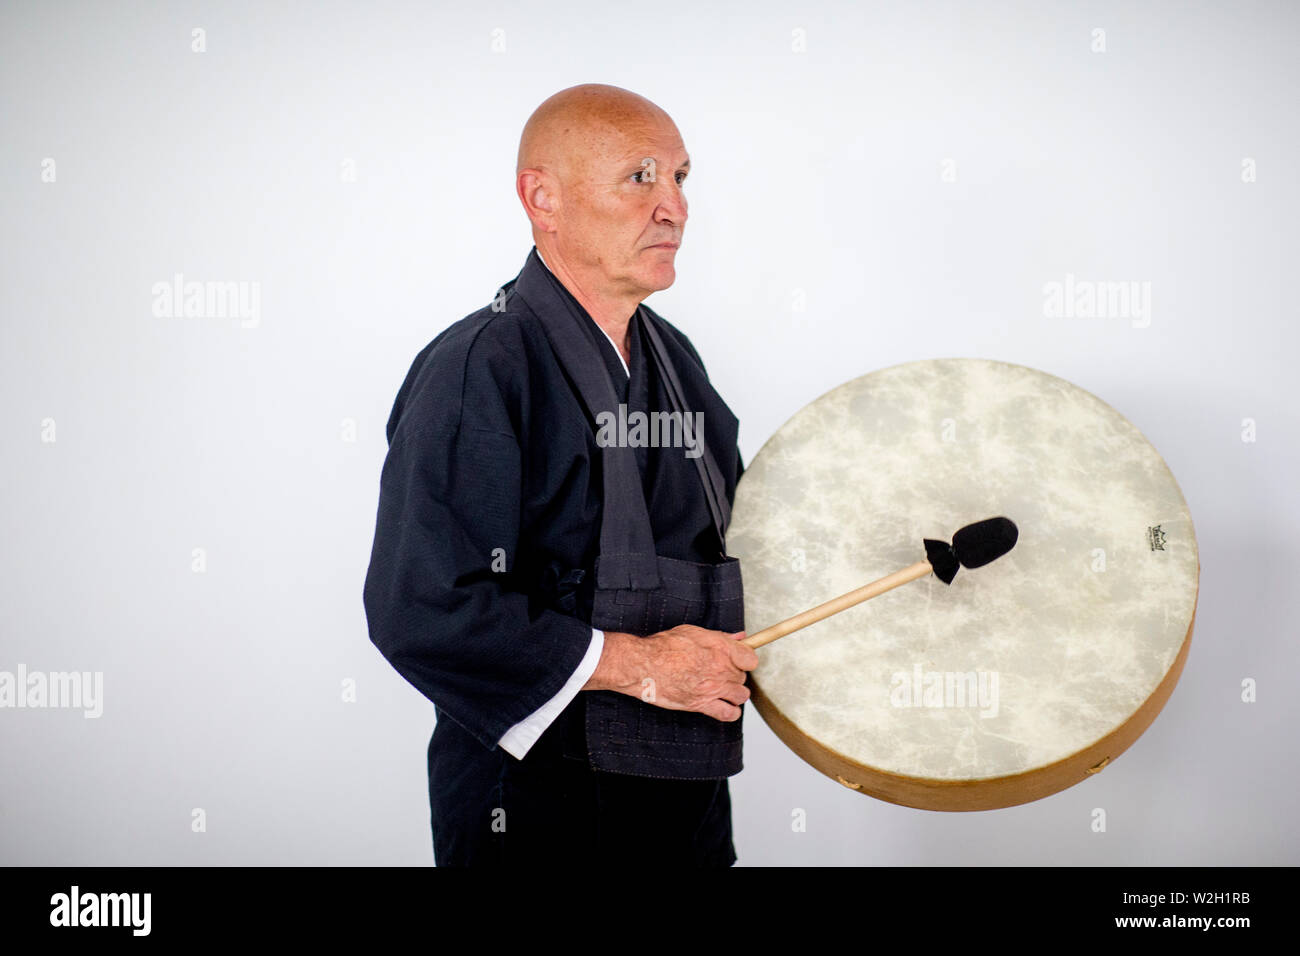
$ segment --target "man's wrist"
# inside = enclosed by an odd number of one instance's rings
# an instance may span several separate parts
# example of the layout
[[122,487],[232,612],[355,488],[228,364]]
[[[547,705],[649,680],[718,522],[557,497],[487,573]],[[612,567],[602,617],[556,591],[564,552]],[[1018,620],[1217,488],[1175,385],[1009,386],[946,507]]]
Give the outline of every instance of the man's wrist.
[[595,670],[582,690],[608,690],[626,693],[636,681],[628,676],[630,661],[636,646],[634,642],[638,640],[634,635],[612,631],[603,631],[604,640],[600,659]]

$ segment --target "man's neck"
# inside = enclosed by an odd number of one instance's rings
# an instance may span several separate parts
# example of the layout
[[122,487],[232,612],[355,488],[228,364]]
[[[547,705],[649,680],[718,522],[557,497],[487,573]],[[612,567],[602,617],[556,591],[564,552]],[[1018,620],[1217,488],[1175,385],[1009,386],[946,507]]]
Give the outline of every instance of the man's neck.
[[546,262],[539,247],[537,247],[538,256],[544,265],[578,301],[616,347],[623,361],[625,368],[629,366],[631,361],[628,331],[631,317],[635,312],[635,303],[630,313],[623,311],[625,307],[617,304],[603,304],[585,294],[560,263],[556,263],[559,271]]

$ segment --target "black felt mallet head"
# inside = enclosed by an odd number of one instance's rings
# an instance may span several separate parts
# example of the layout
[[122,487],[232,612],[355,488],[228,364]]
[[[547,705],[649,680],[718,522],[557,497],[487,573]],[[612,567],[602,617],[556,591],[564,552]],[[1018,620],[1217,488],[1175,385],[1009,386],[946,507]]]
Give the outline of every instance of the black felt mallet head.
[[960,567],[977,568],[986,565],[1009,552],[1018,540],[1018,527],[1008,518],[999,516],[987,519],[965,526],[955,533],[951,545],[941,540],[923,539],[927,557],[935,575],[946,584],[951,584]]

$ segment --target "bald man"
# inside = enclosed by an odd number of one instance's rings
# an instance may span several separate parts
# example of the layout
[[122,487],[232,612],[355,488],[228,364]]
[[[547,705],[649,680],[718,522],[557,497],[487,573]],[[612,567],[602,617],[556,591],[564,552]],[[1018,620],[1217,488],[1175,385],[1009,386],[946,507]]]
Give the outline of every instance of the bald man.
[[729,866],[735,862],[728,778],[742,769],[742,711],[756,654],[736,639],[743,636],[743,595],[738,562],[726,554],[725,533],[742,464],[736,442],[738,421],[709,383],[702,361],[687,337],[642,302],[673,283],[687,215],[684,187],[691,163],[675,124],[661,108],[628,90],[593,83],[561,91],[543,102],[525,124],[518,152],[515,188],[530,221],[534,245],[517,277],[500,288],[490,304],[448,327],[418,354],[399,392],[389,421],[375,537],[364,593],[371,639],[398,671],[435,704],[436,722],[427,753],[434,856],[438,865],[541,865],[624,862],[642,866]]

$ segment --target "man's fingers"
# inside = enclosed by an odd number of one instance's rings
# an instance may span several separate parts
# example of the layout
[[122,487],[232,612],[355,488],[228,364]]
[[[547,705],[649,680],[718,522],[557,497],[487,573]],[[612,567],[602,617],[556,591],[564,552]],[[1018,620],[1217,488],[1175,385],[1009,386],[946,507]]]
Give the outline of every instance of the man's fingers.
[[734,666],[727,667],[725,676],[719,675],[720,679],[724,679],[729,682],[736,684],[744,684],[747,676],[745,672]]
[[751,693],[750,689],[745,685],[737,683],[727,685],[719,694],[719,698],[734,705],[738,706],[749,700]]
[[701,712],[716,719],[726,722],[733,722],[739,719],[741,715],[740,708],[723,700],[716,699],[709,702]]
[[719,677],[699,682],[693,689],[695,699],[700,700],[723,698],[734,701],[734,695],[743,690],[748,694],[748,689],[745,685],[746,677],[744,673],[733,669],[731,676],[725,678]]
[[753,670],[758,664],[758,658],[754,649],[735,641],[730,647],[732,663],[736,666],[745,670]]

